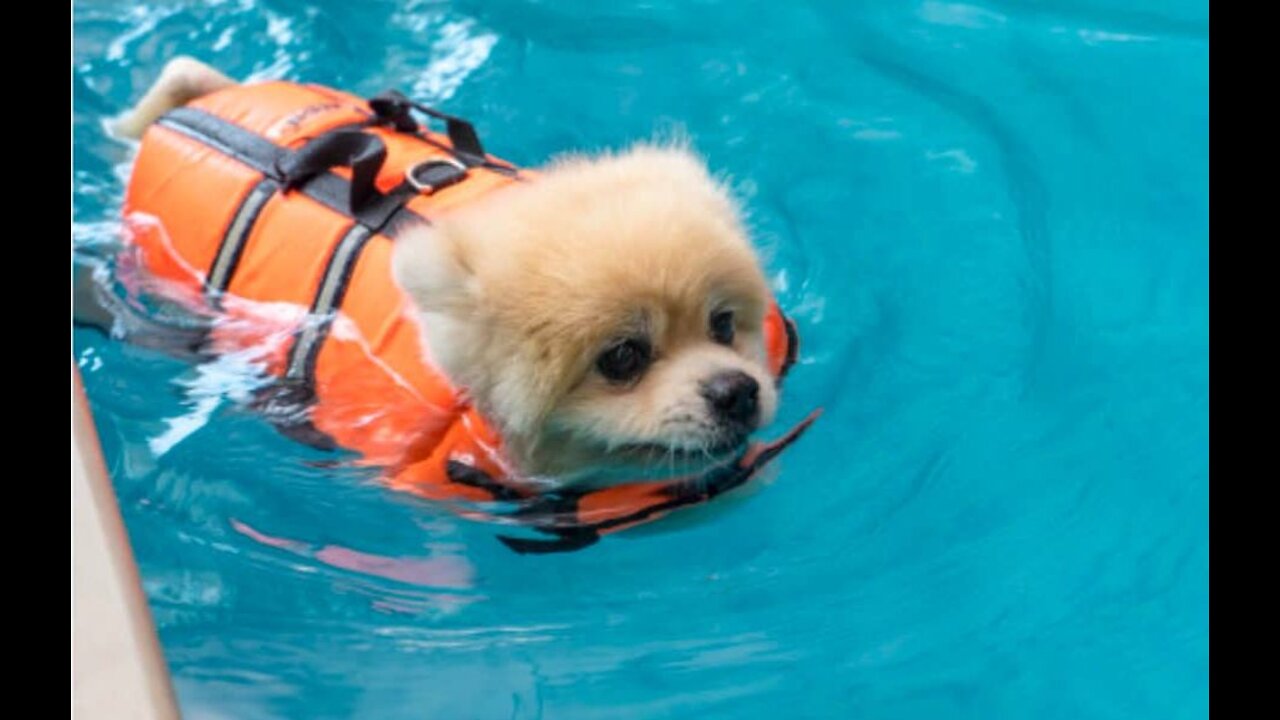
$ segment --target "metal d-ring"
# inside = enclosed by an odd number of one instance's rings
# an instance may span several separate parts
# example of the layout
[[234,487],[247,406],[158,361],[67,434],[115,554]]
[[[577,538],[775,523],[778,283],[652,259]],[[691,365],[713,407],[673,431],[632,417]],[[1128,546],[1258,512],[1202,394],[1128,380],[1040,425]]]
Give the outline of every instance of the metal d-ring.
[[[448,157],[438,157],[413,165],[405,170],[406,182],[419,192],[429,194],[435,191],[453,184],[465,178],[467,173],[467,167],[458,160]],[[439,165],[450,166],[458,172],[443,177],[433,182],[426,182],[415,175],[421,171]]]

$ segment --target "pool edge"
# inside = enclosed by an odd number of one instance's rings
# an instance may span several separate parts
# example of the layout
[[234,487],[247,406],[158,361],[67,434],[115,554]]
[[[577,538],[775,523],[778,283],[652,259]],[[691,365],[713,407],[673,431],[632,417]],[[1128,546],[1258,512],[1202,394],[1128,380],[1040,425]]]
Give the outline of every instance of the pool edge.
[[176,700],[111,482],[107,473],[78,369],[72,361],[72,682],[72,717],[81,720],[101,718],[178,719]]

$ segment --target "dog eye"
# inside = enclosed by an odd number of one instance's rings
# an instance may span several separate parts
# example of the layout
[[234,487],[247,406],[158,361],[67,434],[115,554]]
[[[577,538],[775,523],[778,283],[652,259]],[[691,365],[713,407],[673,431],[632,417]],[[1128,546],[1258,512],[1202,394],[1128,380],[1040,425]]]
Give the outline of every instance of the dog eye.
[[735,336],[734,315],[733,310],[723,309],[712,313],[709,320],[710,336],[715,342],[726,345],[732,344]]
[[596,367],[603,376],[613,382],[626,382],[638,378],[647,367],[651,358],[651,348],[648,342],[640,339],[627,339],[607,349],[597,358]]

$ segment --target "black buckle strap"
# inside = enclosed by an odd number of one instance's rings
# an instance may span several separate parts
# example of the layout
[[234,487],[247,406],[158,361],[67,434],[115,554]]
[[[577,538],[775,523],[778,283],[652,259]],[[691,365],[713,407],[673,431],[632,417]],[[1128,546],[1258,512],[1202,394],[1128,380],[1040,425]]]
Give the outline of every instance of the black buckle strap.
[[282,179],[284,191],[293,190],[333,167],[346,166],[352,168],[352,177],[349,186],[348,209],[352,216],[358,216],[366,204],[377,195],[375,181],[386,159],[386,148],[381,139],[374,135],[355,130],[336,130],[319,136],[297,151],[283,156],[276,161],[275,167]]
[[[654,516],[687,506],[706,502],[749,481],[764,467],[802,436],[822,412],[816,410],[778,438],[753,452],[749,451],[733,463],[713,469],[702,475],[669,485],[661,491],[666,500],[640,508],[628,515],[592,523],[575,523],[579,502],[587,492],[569,490],[543,495],[507,516],[524,522],[534,530],[553,537],[526,538],[499,534],[498,540],[519,554],[562,552],[576,550],[592,545],[600,539],[601,534],[620,527],[646,521]],[[451,462],[447,469],[450,479],[458,482],[463,474],[461,468],[466,467],[470,478],[481,471]],[[473,478],[467,484],[476,484]]]
[[424,114],[445,122],[447,135],[453,147],[454,152],[469,168],[487,164],[487,156],[472,124],[466,120],[444,113],[425,105],[414,102],[396,90],[387,90],[370,99],[369,104],[376,116],[376,120],[390,125],[399,132],[416,133],[420,128],[420,124],[412,117],[412,110],[416,109]]
[[274,169],[286,191],[312,183],[333,184],[327,172],[332,167],[343,166],[352,167],[352,178],[348,185],[348,214],[372,230],[378,231],[413,197],[420,193],[428,194],[461,181],[467,176],[467,166],[461,161],[450,159],[434,159],[414,165],[406,171],[406,180],[386,194],[379,193],[375,184],[386,158],[386,146],[376,135],[353,129],[339,129],[320,135],[298,150],[284,155],[275,162]]
[[787,348],[783,363],[776,381],[780,384],[797,360],[799,348],[799,335],[794,321],[783,313],[782,317],[784,324],[787,340]]

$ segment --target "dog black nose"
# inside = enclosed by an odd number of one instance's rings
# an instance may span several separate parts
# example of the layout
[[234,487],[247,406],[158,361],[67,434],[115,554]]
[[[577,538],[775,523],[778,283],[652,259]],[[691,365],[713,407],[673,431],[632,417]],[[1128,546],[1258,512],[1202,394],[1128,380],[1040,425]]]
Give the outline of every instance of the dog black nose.
[[700,392],[708,402],[714,416],[721,421],[739,426],[754,426],[758,416],[759,383],[747,373],[740,371],[730,371],[720,373],[703,382]]

